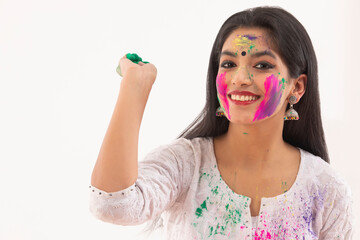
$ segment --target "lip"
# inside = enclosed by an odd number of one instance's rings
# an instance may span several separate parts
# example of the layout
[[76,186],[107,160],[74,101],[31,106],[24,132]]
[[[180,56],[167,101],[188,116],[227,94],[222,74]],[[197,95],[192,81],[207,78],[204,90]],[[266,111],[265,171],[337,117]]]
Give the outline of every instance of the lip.
[[260,96],[258,95],[257,95],[251,92],[247,91],[241,91],[235,90],[233,91],[228,93],[228,95],[238,95],[253,96]]
[[[233,103],[237,105],[248,105],[254,103],[260,99],[260,95],[257,95],[251,92],[245,91],[240,91],[234,90],[236,91],[229,92],[227,96],[229,100]],[[254,96],[258,96],[258,98],[256,100],[246,101],[233,100],[230,96],[231,95],[237,95]]]

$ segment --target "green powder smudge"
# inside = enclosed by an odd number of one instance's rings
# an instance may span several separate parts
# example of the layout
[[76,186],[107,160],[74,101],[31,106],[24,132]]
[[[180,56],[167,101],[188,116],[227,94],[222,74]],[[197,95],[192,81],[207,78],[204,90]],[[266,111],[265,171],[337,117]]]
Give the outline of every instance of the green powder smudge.
[[219,193],[218,190],[218,186],[214,187],[216,188],[211,189],[211,192],[216,195]]
[[211,236],[213,231],[213,227],[211,226],[209,226],[210,230],[210,233],[208,237],[210,237]]
[[196,213],[195,214],[199,217],[201,217],[203,212],[203,209],[206,209],[207,211],[206,200],[204,200],[204,201],[200,206],[200,208],[197,208]]

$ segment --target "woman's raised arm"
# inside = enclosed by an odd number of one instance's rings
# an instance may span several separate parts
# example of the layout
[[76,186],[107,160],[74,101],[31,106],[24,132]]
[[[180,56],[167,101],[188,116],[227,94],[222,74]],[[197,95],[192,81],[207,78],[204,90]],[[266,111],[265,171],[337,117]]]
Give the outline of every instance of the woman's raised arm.
[[91,185],[107,192],[113,192],[122,190],[134,184],[138,176],[138,140],[140,127],[145,107],[153,84],[156,78],[157,70],[153,64],[149,63],[145,64],[141,62],[137,64],[133,63],[124,56],[119,62],[123,76],[120,86],[120,90],[113,114],[102,144],[97,160],[92,173],[91,181]]

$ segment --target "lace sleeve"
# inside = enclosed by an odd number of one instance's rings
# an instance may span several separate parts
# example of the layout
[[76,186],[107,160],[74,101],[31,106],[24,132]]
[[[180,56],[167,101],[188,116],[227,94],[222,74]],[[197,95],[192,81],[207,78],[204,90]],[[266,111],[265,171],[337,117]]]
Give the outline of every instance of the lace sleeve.
[[334,196],[333,202],[326,212],[325,221],[321,230],[319,238],[321,240],[352,240],[353,234],[354,217],[353,212],[353,200],[350,188],[345,184],[337,187],[333,196]]
[[139,161],[138,178],[134,184],[126,189],[111,193],[105,192],[90,185],[90,211],[94,216],[103,221],[121,225],[138,225],[157,217],[165,210],[171,207],[176,200],[183,192],[187,190],[190,184],[193,169],[194,153],[190,140],[180,138],[174,141],[170,144],[161,146],[155,149],[146,155],[143,161]]

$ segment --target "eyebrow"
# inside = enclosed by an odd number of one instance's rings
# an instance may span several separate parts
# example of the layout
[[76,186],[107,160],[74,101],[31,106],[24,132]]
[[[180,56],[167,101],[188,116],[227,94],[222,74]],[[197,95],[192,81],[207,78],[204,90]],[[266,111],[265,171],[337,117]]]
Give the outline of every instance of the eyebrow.
[[[264,50],[266,51],[257,52],[249,55],[253,58],[257,58],[262,56],[267,55],[275,59],[276,59],[276,56],[269,50]],[[229,51],[226,50],[221,53],[221,56],[225,55],[230,56],[236,58],[238,54],[230,51]]]

